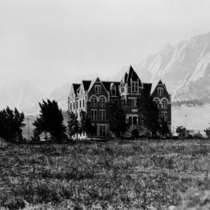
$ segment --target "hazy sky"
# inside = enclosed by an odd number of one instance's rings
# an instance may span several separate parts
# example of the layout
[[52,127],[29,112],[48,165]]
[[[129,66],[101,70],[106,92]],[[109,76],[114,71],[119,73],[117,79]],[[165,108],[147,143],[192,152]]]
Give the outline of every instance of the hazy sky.
[[30,76],[33,81],[49,92],[57,86],[71,81],[78,76],[96,72],[103,77],[110,77],[118,72],[123,67],[132,64],[137,64],[145,57],[158,51],[167,43],[174,45],[180,41],[188,39],[196,35],[210,32],[210,0],[91,0],[0,0],[0,77],[10,72],[18,81],[17,73],[26,77]]

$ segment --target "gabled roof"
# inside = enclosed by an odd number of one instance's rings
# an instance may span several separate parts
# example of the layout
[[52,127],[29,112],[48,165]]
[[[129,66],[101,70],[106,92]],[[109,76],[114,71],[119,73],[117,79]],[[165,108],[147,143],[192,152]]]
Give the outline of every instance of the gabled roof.
[[115,82],[111,81],[102,81],[103,84],[107,91],[110,91],[110,88],[112,83],[116,86],[118,86],[120,83],[121,82],[117,82],[113,81]]
[[122,79],[120,80],[124,83],[126,83],[128,75],[126,71]]
[[100,81],[98,77],[95,79],[91,80],[91,82],[89,86],[88,91],[90,91],[90,90],[96,81],[99,80]]
[[134,82],[135,81],[139,80],[139,86],[141,86],[141,81],[137,74],[134,70],[132,66],[130,66],[128,70],[128,73],[125,73],[125,74],[122,80],[121,81],[125,82],[123,83],[128,83],[130,86],[131,78]]
[[96,79],[92,80],[89,86],[88,90],[89,92],[95,83],[96,82],[98,82],[102,84],[102,85],[105,89],[107,92],[106,88],[103,83],[99,78],[98,76]]
[[158,86],[159,85],[163,85],[165,88],[166,90],[166,86],[160,79],[157,85]]
[[88,90],[91,83],[91,80],[84,80],[82,81],[84,88],[84,90],[87,91]]
[[75,83],[72,84],[73,88],[75,94],[77,90],[80,86],[80,85],[81,84]]
[[150,94],[152,88],[152,84],[150,83],[142,83],[143,85],[144,91],[147,93],[145,94]]

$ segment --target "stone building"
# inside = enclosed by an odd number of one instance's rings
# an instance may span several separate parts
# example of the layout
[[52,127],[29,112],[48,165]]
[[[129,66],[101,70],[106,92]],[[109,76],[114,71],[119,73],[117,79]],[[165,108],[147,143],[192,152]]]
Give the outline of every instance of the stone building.
[[80,111],[82,110],[86,112],[90,117],[95,129],[95,136],[100,137],[105,136],[108,131],[109,125],[109,119],[110,115],[109,106],[110,103],[119,103],[120,99],[125,109],[127,119],[131,125],[130,130],[138,128],[138,117],[137,98],[142,96],[141,95],[142,90],[144,90],[146,94],[151,95],[159,108],[160,112],[160,116],[163,116],[166,120],[170,128],[171,126],[171,101],[170,96],[167,91],[166,86],[160,81],[154,89],[155,90],[151,93],[152,85],[151,83],[142,83],[136,72],[135,72],[130,65],[128,72],[125,73],[121,81],[102,81],[98,78],[92,80],[84,80],[77,84],[72,84],[69,97],[68,98],[68,110],[74,112],[80,121]]

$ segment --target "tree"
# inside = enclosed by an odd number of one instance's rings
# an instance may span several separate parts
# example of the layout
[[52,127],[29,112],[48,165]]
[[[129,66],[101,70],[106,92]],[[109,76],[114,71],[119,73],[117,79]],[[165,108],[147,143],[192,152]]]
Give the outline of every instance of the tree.
[[68,120],[67,131],[70,138],[72,138],[73,135],[77,134],[77,140],[78,138],[78,134],[81,133],[81,129],[80,124],[77,117],[72,111],[70,113],[69,111],[67,112],[68,116]]
[[210,138],[210,127],[208,128],[207,128],[203,131],[205,132],[207,137]]
[[160,132],[159,130],[160,134],[160,135],[165,136],[169,134],[170,134],[170,130],[165,119],[163,118],[161,118],[160,121]]
[[91,122],[91,120],[89,116],[87,115],[85,111],[81,110],[80,115],[81,119],[80,121],[81,127],[81,131],[86,133],[88,135],[86,136],[91,136],[91,138],[94,132],[94,128]]
[[137,101],[138,110],[139,116],[139,125],[145,128],[151,132],[153,136],[157,135],[157,133],[160,129],[159,109],[151,96],[143,91],[142,92],[140,96]]
[[34,133],[34,138],[35,138],[41,134],[42,132],[47,133],[49,132],[51,136],[51,139],[57,142],[61,142],[67,138],[66,133],[66,128],[63,122],[63,117],[61,109],[59,109],[57,102],[53,100],[54,101],[50,101],[49,98],[46,103],[43,99],[43,104],[39,103],[40,109],[41,107],[40,114],[40,115],[33,124],[35,126]]
[[121,102],[116,104],[112,103],[110,105],[110,115],[109,126],[109,130],[115,134],[115,136],[119,137],[123,137],[125,132],[129,129],[129,125],[126,120],[126,114],[124,108],[122,106]]
[[188,132],[186,128],[182,126],[177,126],[176,131],[177,134],[178,132],[179,137],[186,137],[188,134]]
[[22,128],[26,125],[23,123],[24,119],[24,114],[19,112],[15,107],[14,111],[7,107],[7,108],[1,111],[0,112],[0,136],[7,140],[11,141],[12,142],[19,141],[23,140],[22,133]]

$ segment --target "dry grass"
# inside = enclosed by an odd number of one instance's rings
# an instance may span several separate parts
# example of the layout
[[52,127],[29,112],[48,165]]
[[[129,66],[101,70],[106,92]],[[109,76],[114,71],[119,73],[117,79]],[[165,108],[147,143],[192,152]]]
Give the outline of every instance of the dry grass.
[[174,206],[178,209],[209,209],[210,205],[210,182],[209,178],[210,156],[210,142],[206,140],[180,141],[153,141],[116,141],[105,143],[97,143],[69,145],[22,145],[10,147],[3,151],[0,150],[0,203],[1,209],[99,209],[168,209]]

